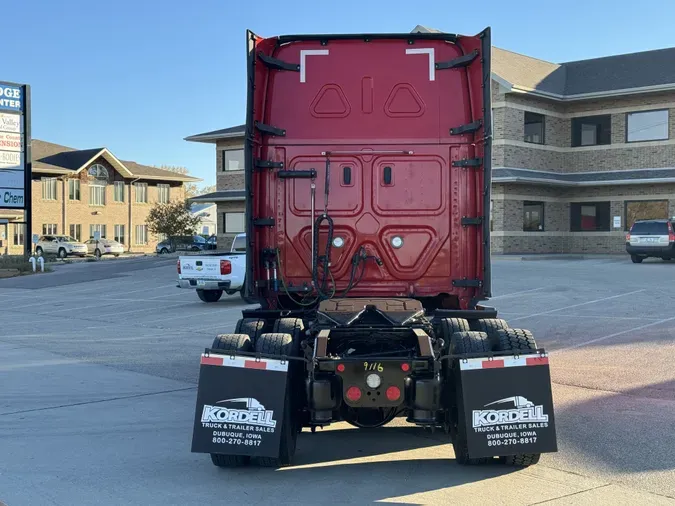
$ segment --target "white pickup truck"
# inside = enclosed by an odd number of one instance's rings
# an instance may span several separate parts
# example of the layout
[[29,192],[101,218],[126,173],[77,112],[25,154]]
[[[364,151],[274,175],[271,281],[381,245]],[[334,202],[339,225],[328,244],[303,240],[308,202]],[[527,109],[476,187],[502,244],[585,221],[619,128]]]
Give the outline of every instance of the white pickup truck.
[[246,269],[246,234],[240,234],[235,237],[230,252],[226,254],[180,256],[177,261],[178,283],[178,288],[196,289],[197,294],[202,301],[209,303],[218,301],[224,292],[231,296],[238,292],[244,297],[242,291]]

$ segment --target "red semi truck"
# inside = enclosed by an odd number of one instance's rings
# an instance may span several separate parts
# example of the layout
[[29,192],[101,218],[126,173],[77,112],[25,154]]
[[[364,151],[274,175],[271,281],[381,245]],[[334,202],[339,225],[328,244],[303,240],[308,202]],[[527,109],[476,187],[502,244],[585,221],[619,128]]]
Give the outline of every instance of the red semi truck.
[[209,454],[216,466],[236,466],[251,463],[275,466],[290,465],[299,432],[343,421],[362,428],[379,427],[401,416],[414,425],[446,431],[460,465],[484,463],[498,457],[510,465],[525,466],[536,463],[541,453],[557,451],[548,357],[528,331],[510,328],[494,309],[480,304],[491,296],[489,234],[491,114],[490,28],[473,37],[446,33],[295,35],[261,38],[247,31],[248,93],[246,127],[247,244],[245,290],[261,307],[244,311],[233,334],[220,334],[202,355],[192,450]]

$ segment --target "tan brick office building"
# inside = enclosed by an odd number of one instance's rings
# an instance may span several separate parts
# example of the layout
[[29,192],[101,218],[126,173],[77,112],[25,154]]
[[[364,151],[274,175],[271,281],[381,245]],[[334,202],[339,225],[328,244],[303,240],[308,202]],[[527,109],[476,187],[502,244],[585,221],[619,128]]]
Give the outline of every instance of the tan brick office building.
[[2,240],[2,253],[23,254],[24,241],[31,241],[32,234],[59,234],[70,235],[84,242],[98,231],[102,237],[119,240],[128,252],[153,252],[158,238],[148,232],[146,219],[150,210],[155,203],[185,198],[183,183],[195,181],[199,179],[156,168],[120,160],[105,148],[79,150],[34,139],[32,143],[32,195],[33,209],[31,234],[25,234],[25,226],[20,223],[23,219],[23,211],[0,211],[0,218],[8,219],[9,223],[0,225],[0,236]]
[[[551,63],[493,47],[493,136],[492,253],[567,252],[607,253],[624,251],[625,232],[635,219],[675,217],[675,48],[558,64]],[[217,191],[198,200],[218,203],[219,236],[225,238],[243,229],[245,203],[243,169],[243,125],[186,137],[189,141],[213,143],[216,147]]]

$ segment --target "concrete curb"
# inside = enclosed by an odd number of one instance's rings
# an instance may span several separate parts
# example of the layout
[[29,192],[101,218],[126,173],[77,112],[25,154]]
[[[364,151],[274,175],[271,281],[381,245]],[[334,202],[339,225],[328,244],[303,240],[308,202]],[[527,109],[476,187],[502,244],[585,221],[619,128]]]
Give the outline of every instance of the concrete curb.
[[562,260],[570,261],[591,260],[621,260],[629,258],[624,254],[586,254],[542,254],[538,255],[493,255],[491,260],[514,261],[529,261]]

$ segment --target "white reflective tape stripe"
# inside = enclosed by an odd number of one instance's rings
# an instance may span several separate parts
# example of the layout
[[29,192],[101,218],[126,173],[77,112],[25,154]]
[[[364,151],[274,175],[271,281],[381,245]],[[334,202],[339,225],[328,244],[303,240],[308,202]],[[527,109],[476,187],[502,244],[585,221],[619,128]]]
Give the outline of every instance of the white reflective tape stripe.
[[[527,358],[541,357],[537,354],[533,355],[512,356],[493,357],[492,361],[503,362],[503,367],[510,367],[527,366]],[[460,360],[460,370],[484,369],[483,362],[490,362],[490,358],[484,357],[486,358],[473,358],[465,360]]]
[[[202,358],[223,359],[223,364],[212,364],[215,365],[220,365],[230,367],[247,368],[246,363],[247,362],[265,363],[265,370],[280,371],[284,372],[288,370],[288,362],[282,362],[281,360],[269,359],[261,359],[257,360],[253,357],[234,356],[210,354],[208,355],[202,354]],[[256,368],[248,366],[248,368]]]
[[427,54],[429,58],[429,80],[434,82],[435,78],[435,55],[434,48],[416,48],[412,49],[406,49],[406,54]]
[[300,50],[300,82],[305,84],[306,80],[306,56],[329,55],[329,49],[324,49],[320,50]]

